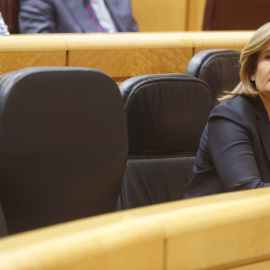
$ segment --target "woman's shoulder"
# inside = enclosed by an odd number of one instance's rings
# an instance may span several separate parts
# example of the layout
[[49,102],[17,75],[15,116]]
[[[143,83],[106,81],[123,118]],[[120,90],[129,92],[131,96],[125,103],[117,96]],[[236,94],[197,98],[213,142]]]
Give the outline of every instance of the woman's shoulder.
[[254,103],[254,98],[248,97],[243,95],[239,95],[230,99],[228,99],[222,102],[216,106],[218,108],[223,107],[238,108],[239,106],[244,107],[248,107],[252,106],[253,101]]
[[235,97],[234,98],[228,99],[222,102],[213,109],[211,113],[210,118],[217,117],[228,118],[237,121],[237,120],[242,121],[254,117],[254,110],[253,108],[256,101],[255,99],[250,97],[240,95]]

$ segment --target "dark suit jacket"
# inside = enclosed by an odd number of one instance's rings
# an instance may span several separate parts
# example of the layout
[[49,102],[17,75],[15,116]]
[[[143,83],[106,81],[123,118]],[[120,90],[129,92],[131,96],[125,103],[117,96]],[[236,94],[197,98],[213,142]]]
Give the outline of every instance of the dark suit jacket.
[[[92,26],[80,0],[20,0],[19,24],[21,33],[76,33],[93,32]],[[139,30],[132,14],[131,9],[130,0],[104,0],[114,22],[116,27],[119,32],[130,32]]]
[[214,108],[210,115],[209,120],[202,135],[198,152],[193,170],[193,175],[187,186],[187,190],[185,198],[195,197],[231,191],[242,190],[270,186],[270,125],[267,113],[263,104],[260,98],[254,99],[242,96],[239,96],[225,101]]

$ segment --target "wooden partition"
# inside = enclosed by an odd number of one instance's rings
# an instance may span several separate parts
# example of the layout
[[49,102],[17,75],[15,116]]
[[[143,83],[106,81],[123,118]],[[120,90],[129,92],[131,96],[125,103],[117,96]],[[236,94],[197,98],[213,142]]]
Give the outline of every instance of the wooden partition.
[[253,33],[253,31],[206,31],[202,32],[189,32],[189,36],[191,37],[193,42],[194,50],[193,54],[195,54],[200,51],[208,49],[215,49],[220,48],[229,49],[242,50]]
[[131,77],[148,74],[175,73],[185,73],[188,64],[193,55],[199,51],[211,48],[225,48],[241,50],[243,48],[253,32],[174,32],[176,33],[122,34],[100,35],[68,35],[62,36],[66,41],[68,49],[68,65],[73,66],[80,66],[96,68],[105,72],[113,78],[118,84]]
[[270,188],[230,193],[151,206],[104,215],[37,230],[0,239],[0,269],[67,270],[71,269],[120,270],[150,270],[203,269],[207,270],[220,269],[269,269],[270,265]]
[[138,25],[140,32],[149,32],[172,31],[200,31],[203,29],[203,25],[205,6],[206,0],[155,0],[157,1],[149,0],[131,0],[133,9],[133,13]]
[[102,35],[72,35],[64,36],[68,49],[68,64],[71,66],[80,66],[97,68],[105,72],[112,77],[115,81],[119,83],[130,77],[147,74],[170,73],[183,73],[188,63],[192,56],[193,50],[193,44],[190,36],[175,33],[165,34],[124,34]]
[[185,73],[188,64],[193,55],[199,51],[211,48],[228,48],[241,50],[245,45],[253,32],[249,31],[243,32],[183,32],[161,33],[128,33],[106,34],[68,34],[26,35],[2,36],[0,46],[0,75],[12,71],[31,66],[75,66],[95,68],[104,71],[118,83],[120,83],[126,79],[135,76],[151,74],[178,73]]
[[202,31],[203,27],[203,25],[205,9],[206,1],[208,0],[188,0],[187,15],[187,21],[186,30],[189,31]]
[[135,0],[131,0],[133,11],[134,16],[138,24],[139,30],[141,32],[146,32],[169,31],[185,31],[187,27],[186,27],[188,0]]
[[60,37],[52,36],[54,35],[48,36],[15,35],[13,36],[2,36],[0,44],[0,75],[4,74],[8,72],[17,70],[22,68],[36,66],[66,66],[67,56],[67,49],[66,42]]

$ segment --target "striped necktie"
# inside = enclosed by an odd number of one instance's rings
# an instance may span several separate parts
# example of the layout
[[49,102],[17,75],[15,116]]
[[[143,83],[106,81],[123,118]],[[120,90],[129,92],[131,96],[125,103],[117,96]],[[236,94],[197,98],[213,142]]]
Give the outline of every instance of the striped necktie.
[[91,25],[93,26],[94,32],[108,32],[108,30],[104,28],[100,25],[99,21],[93,8],[90,0],[82,0],[82,2],[86,12],[88,15],[89,16]]

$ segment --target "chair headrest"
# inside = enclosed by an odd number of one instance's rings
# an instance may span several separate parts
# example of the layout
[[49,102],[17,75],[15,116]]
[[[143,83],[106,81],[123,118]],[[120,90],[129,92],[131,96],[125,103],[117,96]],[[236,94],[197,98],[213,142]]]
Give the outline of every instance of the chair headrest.
[[208,86],[202,81],[188,75],[180,74],[161,74],[157,75],[150,75],[134,77],[126,81],[119,86],[124,100],[127,114],[129,143],[129,154],[153,154],[176,153],[196,152],[202,132],[207,120],[212,107],[210,93]]

